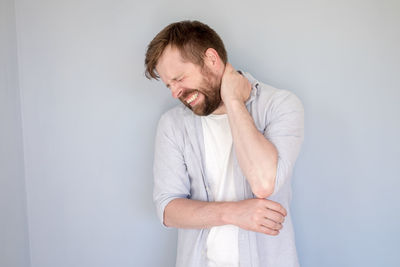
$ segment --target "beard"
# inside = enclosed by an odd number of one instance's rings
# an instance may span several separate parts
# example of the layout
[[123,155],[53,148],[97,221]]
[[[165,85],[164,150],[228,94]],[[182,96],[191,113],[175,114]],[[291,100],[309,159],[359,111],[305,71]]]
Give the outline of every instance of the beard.
[[[217,75],[213,73],[205,66],[201,69],[202,77],[202,81],[198,88],[198,89],[187,90],[180,98],[181,102],[190,109],[197,115],[202,116],[207,116],[214,112],[221,104],[222,101],[220,92],[221,90],[221,82],[222,78],[218,79]],[[198,103],[193,107],[188,104],[185,100],[188,96],[195,92],[199,92],[199,98],[201,93],[204,97],[204,101]]]

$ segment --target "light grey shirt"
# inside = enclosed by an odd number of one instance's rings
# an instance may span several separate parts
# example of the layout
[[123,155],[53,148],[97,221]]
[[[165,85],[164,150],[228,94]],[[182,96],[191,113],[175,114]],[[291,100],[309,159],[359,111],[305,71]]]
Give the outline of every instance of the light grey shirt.
[[[291,199],[291,177],[294,165],[300,150],[304,134],[304,111],[301,101],[291,92],[274,88],[256,80],[248,73],[242,73],[252,83],[252,90],[249,98],[246,103],[247,109],[251,115],[257,128],[278,150],[278,164],[275,189],[269,199],[278,202],[285,207],[288,213],[279,236],[271,236],[260,233],[239,229],[239,258],[241,267],[299,267],[295,244],[294,234],[289,206]],[[214,201],[210,181],[205,172],[203,131],[200,118],[182,104],[164,113],[159,122],[155,142],[154,173],[154,187],[153,196],[158,215],[163,225],[163,219],[164,209],[171,200],[178,198],[185,198],[210,202]],[[206,242],[209,229],[179,229],[176,267],[207,267],[206,250]],[[234,177],[239,200],[254,198],[252,191],[242,172],[234,153]]]

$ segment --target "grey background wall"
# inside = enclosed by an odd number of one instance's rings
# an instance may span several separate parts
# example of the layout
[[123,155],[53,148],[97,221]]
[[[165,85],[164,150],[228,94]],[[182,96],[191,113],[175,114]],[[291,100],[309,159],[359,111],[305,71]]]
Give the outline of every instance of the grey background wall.
[[20,104],[20,94],[18,84],[16,33],[14,5],[14,1],[9,0],[5,1],[0,1],[0,267],[29,266],[29,249],[28,230],[24,172],[21,113]]
[[231,63],[237,68],[248,71],[260,80],[276,87],[291,90],[302,99],[306,110],[306,139],[293,176],[294,197],[292,206],[299,255],[302,266],[399,266],[399,183],[400,87],[400,5],[398,1],[383,0],[293,1],[103,1],[86,0],[82,1],[16,0],[2,2],[2,15],[1,44],[2,61],[1,94],[1,185],[0,189],[1,225],[0,266],[64,267],[139,266],[173,266],[175,261],[176,231],[162,229],[156,217],[152,202],[152,158],[155,129],[159,116],[176,103],[162,84],[144,79],[143,59],[147,44],[160,29],[171,22],[184,19],[198,19],[212,26],[224,39]]

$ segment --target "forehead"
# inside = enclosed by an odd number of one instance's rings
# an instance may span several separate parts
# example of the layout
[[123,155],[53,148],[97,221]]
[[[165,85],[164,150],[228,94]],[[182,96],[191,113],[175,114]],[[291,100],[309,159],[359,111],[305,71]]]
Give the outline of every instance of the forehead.
[[164,50],[156,65],[156,70],[160,77],[164,83],[168,83],[172,79],[176,79],[180,75],[187,71],[189,71],[195,68],[194,64],[183,59],[179,50],[175,47],[168,45]]

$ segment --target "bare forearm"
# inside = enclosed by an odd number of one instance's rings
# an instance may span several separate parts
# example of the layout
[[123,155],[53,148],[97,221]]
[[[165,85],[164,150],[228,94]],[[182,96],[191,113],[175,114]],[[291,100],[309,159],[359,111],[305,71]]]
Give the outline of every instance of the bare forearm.
[[244,229],[263,233],[271,235],[277,235],[282,227],[282,224],[287,213],[285,209],[280,204],[276,202],[264,199],[250,199],[232,202],[206,202],[182,198],[171,200],[165,209],[164,216],[164,224],[169,227],[196,229],[200,229],[229,224],[235,225]]
[[253,191],[256,196],[262,198],[268,197],[273,192],[275,181],[277,167],[278,155],[277,151],[274,145],[265,138],[257,129],[252,118],[246,108],[244,102],[235,101],[231,101],[225,104],[233,137],[235,150],[237,155],[239,164]]
[[226,202],[206,202],[194,200],[183,198],[178,198],[180,199],[175,199],[170,202],[165,209],[164,216],[164,224],[169,227],[182,228],[193,228],[197,229],[208,228],[215,226],[223,225],[228,223],[225,220],[226,212],[230,203]]

